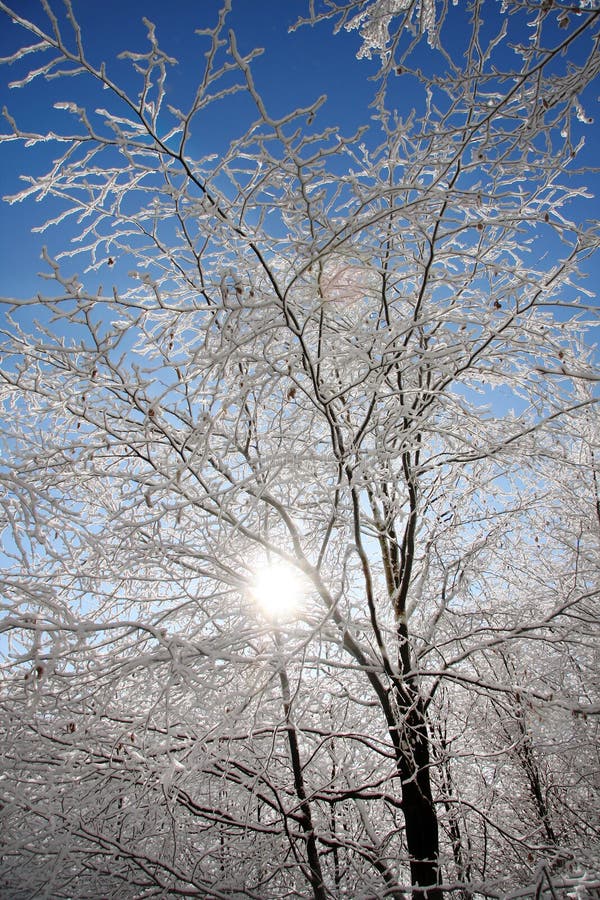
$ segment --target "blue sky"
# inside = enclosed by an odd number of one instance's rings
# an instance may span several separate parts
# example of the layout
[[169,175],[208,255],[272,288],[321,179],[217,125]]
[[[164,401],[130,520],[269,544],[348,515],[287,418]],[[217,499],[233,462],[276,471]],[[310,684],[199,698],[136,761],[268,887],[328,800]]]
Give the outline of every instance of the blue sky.
[[[361,42],[358,33],[342,31],[334,37],[331,22],[290,32],[289,27],[308,10],[308,0],[233,0],[233,11],[229,21],[237,35],[240,50],[246,52],[257,45],[266,48],[263,56],[253,62],[254,77],[274,114],[281,114],[295,107],[308,105],[324,92],[328,97],[321,123],[339,125],[347,134],[368,121],[373,111],[368,108],[376,85],[370,78],[377,69],[376,61],[355,59]],[[220,0],[158,2],[154,0],[103,0],[99,2],[74,1],[74,8],[81,25],[88,54],[96,65],[105,59],[115,80],[131,78],[129,64],[114,59],[124,49],[145,50],[147,46],[143,15],[155,22],[160,46],[180,63],[168,73],[169,100],[182,107],[193,91],[205,48],[193,29],[214,24],[220,7]],[[65,241],[65,231],[55,228],[42,235],[31,235],[32,226],[42,224],[53,206],[30,202],[11,205],[0,203],[0,295],[28,297],[44,286],[35,274],[43,268],[39,253],[44,243],[55,253]],[[17,66],[0,68],[0,105],[8,108],[24,126],[42,130],[66,124],[66,114],[52,109],[52,101],[74,99],[93,108],[99,104],[98,92],[90,93],[88,79],[63,79],[49,83],[37,82],[21,90],[8,90],[8,82],[22,72]],[[19,188],[18,174],[44,172],[56,153],[56,148],[48,144],[25,150],[17,142],[0,146],[0,195],[15,193]],[[244,115],[242,99],[215,110],[210,129],[198,136],[203,152],[218,151],[221,143],[236,134],[235,110]],[[7,56],[28,38],[20,27],[10,24],[4,17],[0,31],[0,55]],[[406,116],[413,102],[409,79],[397,79],[392,83],[391,101]],[[38,0],[15,0],[17,12],[47,24]],[[586,128],[587,158],[591,160],[598,143],[598,122]],[[455,28],[445,33],[451,44],[466,40]],[[586,204],[585,215],[592,218],[599,205]],[[596,175],[586,182],[592,189],[599,182]],[[589,271],[596,277],[600,272],[598,266],[590,264]],[[597,93],[588,92],[588,103],[594,104]]]
[[[375,62],[354,59],[360,43],[357,33],[343,32],[334,39],[331,27],[302,28],[290,34],[289,27],[307,10],[306,0],[235,0],[230,22],[237,34],[239,49],[246,52],[257,45],[267,50],[252,66],[258,87],[265,92],[274,114],[282,114],[297,105],[308,105],[324,92],[328,94],[327,118],[349,132],[364,123],[374,86],[367,77],[377,69]],[[158,40],[165,51],[178,59],[179,65],[169,71],[169,92],[178,104],[195,89],[194,72],[202,63],[203,45],[193,29],[214,24],[221,4],[215,0],[200,4],[188,2],[163,3],[156,0],[126,0],[126,17],[122,16],[123,2],[106,0],[91,3],[75,2],[74,6],[90,57],[96,63],[107,59],[108,70],[129,77],[129,64],[115,62],[116,53],[126,49],[145,50],[147,46],[143,15],[156,24]],[[4,236],[0,248],[0,294],[25,298],[42,285],[34,273],[42,268],[38,258],[42,243],[58,249],[62,235],[57,231],[31,236],[30,229],[44,220],[48,212],[39,204],[30,202],[11,205],[0,203],[0,232]],[[49,96],[64,100],[84,96],[87,88],[82,79],[30,85],[26,89],[8,90],[8,82],[16,76],[16,67],[0,67],[0,106],[7,106],[19,121],[41,129],[54,127],[60,114],[51,108]],[[8,143],[0,149],[0,195],[14,194],[19,188],[18,174],[42,171],[57,150],[44,144],[26,152],[16,143]],[[23,38],[24,30],[3,20],[0,30],[0,55],[4,57],[16,50]],[[232,136],[232,122],[220,122],[216,114],[214,132],[204,139],[218,150],[220,134]],[[42,23],[38,0],[28,0],[15,4],[20,12]]]

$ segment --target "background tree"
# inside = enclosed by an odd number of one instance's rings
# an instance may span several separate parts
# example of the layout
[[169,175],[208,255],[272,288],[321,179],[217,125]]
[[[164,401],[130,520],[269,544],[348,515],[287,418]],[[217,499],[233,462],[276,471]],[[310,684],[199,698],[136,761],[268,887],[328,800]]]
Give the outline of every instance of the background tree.
[[[55,896],[368,897],[516,896],[600,883],[594,770],[597,711],[597,441],[591,352],[584,343],[590,312],[577,273],[598,242],[582,216],[583,93],[597,73],[597,11],[556,5],[452,8],[436,21],[433,6],[330,5],[308,17],[363,28],[364,49],[381,54],[371,131],[348,137],[324,119],[321,100],[278,118],[252,78],[255,54],[228,30],[228,3],[201,36],[206,61],[191,103],[181,110],[165,99],[171,60],[148,23],[147,50],[126,53],[134,74],[113,81],[110,65],[92,63],[71,4],[29,19],[0,2],[0,10],[28,32],[27,44],[11,58],[20,85],[70,76],[85,80],[86,103],[61,101],[52,133],[31,133],[9,114],[6,140],[58,142],[59,158],[17,196],[51,198],[55,223],[77,222],[58,260],[46,253],[49,296],[6,301],[2,343],[5,579],[4,800],[4,883],[9,896],[29,896],[43,887]],[[197,151],[191,135],[242,91],[248,114],[219,158]],[[397,77],[410,86],[415,109],[398,109]]]

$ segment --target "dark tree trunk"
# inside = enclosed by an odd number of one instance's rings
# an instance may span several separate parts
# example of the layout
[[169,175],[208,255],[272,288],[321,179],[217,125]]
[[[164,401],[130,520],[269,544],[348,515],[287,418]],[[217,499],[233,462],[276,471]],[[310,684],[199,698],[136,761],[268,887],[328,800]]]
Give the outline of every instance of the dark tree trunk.
[[[402,806],[410,865],[413,900],[443,900],[443,892],[440,887],[439,842],[437,816],[432,797],[430,774],[430,740],[427,725],[426,711],[415,683],[415,672],[412,663],[406,611],[406,606],[415,556],[415,541],[417,526],[417,485],[412,471],[413,459],[407,450],[402,457],[410,509],[401,543],[396,535],[392,507],[384,503],[383,515],[378,511],[374,496],[370,497],[374,518],[379,530],[379,540],[387,586],[392,596],[397,628],[398,669],[394,672],[377,618],[377,604],[367,554],[362,543],[360,524],[360,499],[357,491],[353,490],[354,535],[365,578],[366,598],[375,639],[380,652],[384,671],[393,686],[390,696],[376,676],[371,677],[372,683],[382,704],[395,750],[397,768],[402,784]],[[414,464],[418,465],[419,451],[414,452]],[[387,497],[386,485],[382,486],[381,495]],[[347,475],[352,482],[352,471]]]
[[404,690],[398,701],[399,712],[402,719],[399,729],[397,748],[397,767],[402,783],[402,807],[406,829],[406,840],[410,858],[411,879],[414,900],[443,900],[443,892],[439,886],[440,880],[438,823],[431,790],[429,737],[425,713],[417,697],[408,707],[406,701],[406,694]]
[[[292,710],[291,695],[288,677],[283,664],[279,672],[288,741],[288,745],[293,774],[295,790],[298,798],[301,814],[301,824],[305,837],[308,862],[308,871],[304,870],[312,889],[314,900],[326,900],[327,897],[313,824],[310,802],[306,794],[297,731],[292,719]],[[277,649],[281,649],[281,642],[278,634],[276,634]]]
[[[382,535],[384,564],[388,586],[392,588],[397,629],[398,675],[394,680],[395,696],[395,717],[397,721],[395,745],[398,771],[402,782],[402,806],[406,831],[406,840],[410,859],[412,894],[414,900],[443,900],[443,892],[440,887],[439,842],[437,816],[432,796],[430,769],[430,738],[428,733],[426,711],[415,682],[415,672],[412,662],[406,610],[414,563],[418,515],[418,489],[415,471],[419,462],[421,434],[416,436],[416,448],[412,454],[407,450],[401,455],[409,505],[402,542],[398,542],[393,516]],[[387,508],[384,520],[390,517],[393,509]],[[403,394],[401,378],[399,373],[399,393]],[[410,428],[410,420],[405,420],[407,432]]]

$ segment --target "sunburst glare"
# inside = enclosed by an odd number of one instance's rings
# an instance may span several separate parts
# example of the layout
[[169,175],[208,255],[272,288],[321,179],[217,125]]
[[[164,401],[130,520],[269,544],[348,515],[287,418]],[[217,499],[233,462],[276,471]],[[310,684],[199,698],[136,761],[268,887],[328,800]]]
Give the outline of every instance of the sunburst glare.
[[251,593],[254,600],[265,616],[272,620],[290,620],[297,615],[304,590],[301,576],[288,564],[279,561],[266,563],[256,570],[251,582]]

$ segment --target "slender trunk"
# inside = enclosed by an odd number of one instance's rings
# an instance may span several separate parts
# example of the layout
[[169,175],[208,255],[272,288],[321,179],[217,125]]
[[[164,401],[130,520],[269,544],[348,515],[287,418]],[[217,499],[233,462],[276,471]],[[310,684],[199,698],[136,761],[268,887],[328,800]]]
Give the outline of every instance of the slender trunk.
[[457,810],[458,799],[455,792],[446,739],[445,730],[440,726],[436,734],[439,750],[437,756],[438,769],[441,777],[444,796],[443,802],[448,818],[448,829],[452,845],[452,850],[456,868],[457,880],[465,885],[459,892],[460,900],[473,900],[473,892],[466,886],[471,880],[470,845],[468,833],[463,834]]
[[[544,788],[544,777],[535,752],[526,719],[526,711],[519,691],[515,690],[511,697],[515,721],[519,739],[514,743],[513,754],[523,769],[526,776],[532,801],[549,844],[556,846],[558,842],[557,835],[553,828],[551,811]],[[518,681],[518,676],[514,666],[509,656],[501,655],[507,672],[514,681]],[[514,741],[513,729],[501,718],[503,729],[511,741]]]
[[302,817],[301,822],[305,837],[309,869],[306,874],[312,888],[314,900],[326,900],[326,894],[312,819],[310,804],[306,794],[296,727],[291,717],[291,695],[287,673],[282,662],[279,672],[286,726],[290,759],[292,767],[295,789],[299,802]]
[[[334,884],[337,892],[339,891],[341,883],[341,874],[339,854],[339,848],[335,842],[332,849],[334,868]],[[333,802],[330,807],[330,829],[333,839],[337,837],[336,807]],[[335,784],[337,774],[335,761],[333,760],[331,774],[331,785]],[[332,747],[333,750],[333,742]]]
[[551,821],[551,812],[543,786],[543,777],[532,743],[525,718],[525,712],[517,692],[514,701],[515,717],[521,740],[516,744],[514,752],[524,771],[527,779],[532,800],[541,823],[544,829],[548,843],[555,846],[559,843]]

